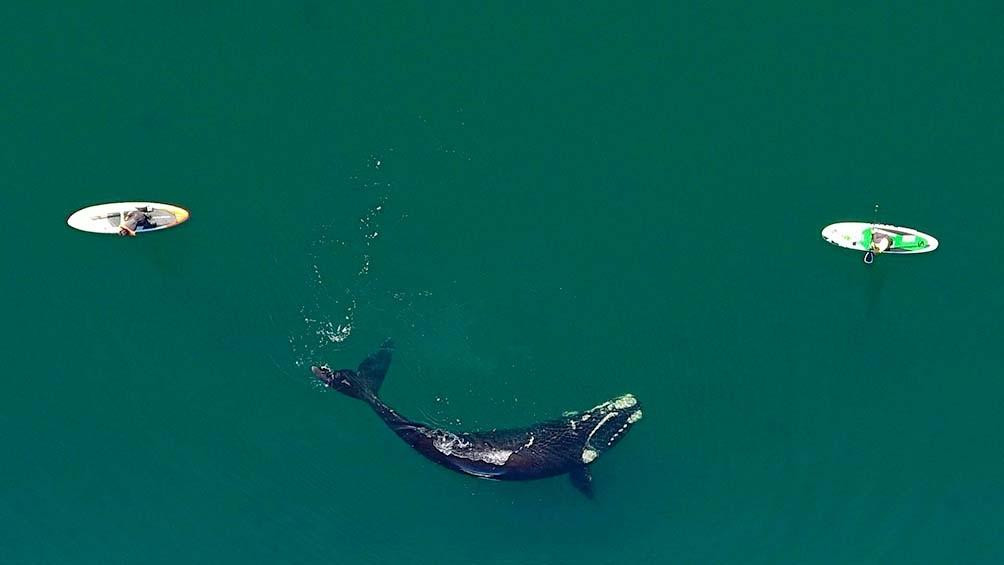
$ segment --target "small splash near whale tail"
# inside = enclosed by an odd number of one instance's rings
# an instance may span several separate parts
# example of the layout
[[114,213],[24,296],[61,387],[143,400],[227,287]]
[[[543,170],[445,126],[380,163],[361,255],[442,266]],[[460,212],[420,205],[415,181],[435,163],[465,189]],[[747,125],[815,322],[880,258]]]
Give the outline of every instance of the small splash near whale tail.
[[326,387],[333,388],[349,396],[360,399],[377,398],[385,376],[391,362],[393,347],[393,341],[389,339],[382,344],[380,349],[365,359],[356,370],[348,369],[342,369],[333,371],[326,365],[310,367],[313,373]]

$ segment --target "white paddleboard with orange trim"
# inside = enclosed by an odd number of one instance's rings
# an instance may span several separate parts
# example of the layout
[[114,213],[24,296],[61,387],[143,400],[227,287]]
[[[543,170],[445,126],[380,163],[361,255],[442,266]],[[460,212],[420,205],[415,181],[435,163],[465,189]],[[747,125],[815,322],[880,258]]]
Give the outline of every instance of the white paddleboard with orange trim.
[[137,233],[156,231],[176,226],[186,221],[190,215],[188,211],[183,208],[174,205],[154,202],[119,202],[113,203],[93,205],[74,212],[67,220],[68,225],[79,230],[92,233],[113,234],[118,234],[124,215],[131,211],[140,210],[146,213],[148,218],[148,226],[137,226]]

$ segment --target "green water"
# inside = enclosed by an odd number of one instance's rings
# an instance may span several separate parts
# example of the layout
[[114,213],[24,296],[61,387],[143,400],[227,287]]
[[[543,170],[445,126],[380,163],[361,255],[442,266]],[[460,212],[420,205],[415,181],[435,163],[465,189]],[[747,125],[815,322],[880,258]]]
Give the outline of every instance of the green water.
[[[2,240],[4,384],[0,398],[0,563],[997,563],[1003,561],[1001,280],[1004,46],[997,3],[804,6],[798,2],[634,6],[589,3],[567,8],[310,2],[6,4],[1,10],[0,167],[7,211]],[[563,478],[525,483],[482,482],[433,466],[398,441],[362,404],[315,387],[307,365],[353,366],[388,335],[399,343],[383,397],[405,414],[462,429],[525,424],[631,391],[645,404],[645,420],[593,467],[597,500],[584,499]],[[92,203],[132,199],[172,201],[193,211],[188,225],[130,240],[78,233],[63,225],[69,212]],[[877,199],[882,220],[925,230],[942,240],[932,256],[880,257],[867,269],[858,254],[825,245],[818,231],[833,220],[868,220]]]

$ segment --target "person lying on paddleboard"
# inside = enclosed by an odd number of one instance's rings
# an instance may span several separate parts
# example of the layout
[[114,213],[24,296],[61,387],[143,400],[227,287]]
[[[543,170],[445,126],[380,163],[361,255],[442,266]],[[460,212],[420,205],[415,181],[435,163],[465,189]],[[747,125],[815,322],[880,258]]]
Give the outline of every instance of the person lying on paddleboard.
[[892,241],[890,237],[883,233],[873,233],[873,239],[871,245],[871,250],[876,253],[881,253],[887,250],[892,245]]
[[151,228],[155,226],[150,222],[149,207],[138,208],[123,215],[119,227],[119,235],[133,237],[137,235],[137,228]]

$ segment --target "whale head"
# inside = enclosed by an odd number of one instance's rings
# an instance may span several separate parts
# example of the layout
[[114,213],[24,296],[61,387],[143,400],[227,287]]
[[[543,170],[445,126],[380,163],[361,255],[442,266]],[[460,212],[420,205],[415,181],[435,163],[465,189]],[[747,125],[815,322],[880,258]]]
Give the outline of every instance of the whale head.
[[637,399],[631,394],[625,394],[598,405],[583,413],[571,415],[570,424],[584,440],[581,457],[583,463],[588,464],[592,462],[604,452],[612,447],[623,438],[633,425],[642,419],[643,413]]

